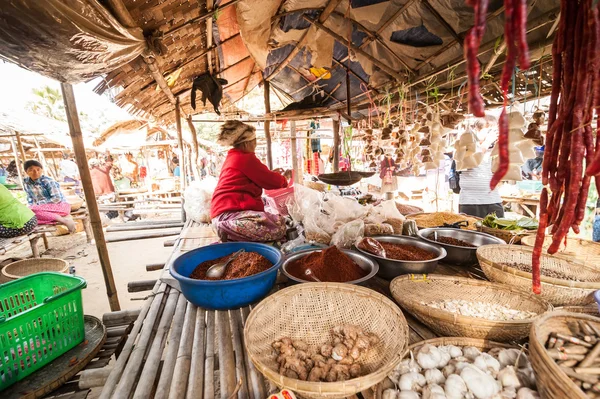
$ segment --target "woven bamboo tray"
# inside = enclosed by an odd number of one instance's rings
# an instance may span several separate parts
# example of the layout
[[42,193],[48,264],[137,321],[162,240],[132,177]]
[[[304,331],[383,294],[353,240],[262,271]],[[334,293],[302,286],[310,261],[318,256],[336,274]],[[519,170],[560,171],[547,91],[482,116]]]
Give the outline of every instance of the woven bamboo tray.
[[567,326],[567,321],[576,321],[580,320],[594,323],[596,327],[600,328],[600,318],[578,313],[559,312],[547,313],[535,321],[531,327],[530,340],[530,358],[536,377],[538,388],[542,398],[549,399],[586,399],[588,397],[560,368],[548,354],[545,348],[546,342],[550,333],[555,332],[571,335],[570,331]]
[[[396,366],[400,361],[408,343],[408,325],[401,311],[391,300],[376,292],[363,287],[339,283],[305,283],[283,289],[268,297],[254,307],[247,320],[244,330],[244,343],[248,354],[255,367],[268,379],[279,387],[289,389],[305,397],[312,398],[343,398],[364,390],[382,381]],[[285,336],[303,340],[312,346],[321,346],[329,340],[331,327],[344,324],[358,325],[366,331],[376,334],[380,339],[380,343],[365,354],[361,364],[368,374],[361,377],[342,382],[310,382],[284,377],[277,372],[278,368],[271,346],[272,342]]]
[[[600,244],[593,241],[574,237],[569,237],[567,240],[566,248],[563,242],[561,245],[558,253],[561,255],[571,257],[587,263],[591,263],[595,264],[600,263]],[[534,247],[536,236],[534,235],[529,235],[521,238],[521,244],[530,247]],[[550,245],[552,241],[552,236],[545,236],[543,247],[545,251]]]
[[461,214],[457,214],[449,212],[422,212],[418,213],[414,213],[406,215],[406,218],[410,220],[415,220],[419,229],[425,228],[444,227],[444,223],[450,224],[464,221],[468,222],[468,227],[461,227],[461,228],[474,231],[478,229],[477,225],[482,219],[478,217]]
[[[589,304],[593,302],[593,293],[600,288],[600,270],[588,264],[560,256],[552,256],[543,253],[541,257],[541,270],[553,270],[585,281],[573,281],[549,277],[541,275],[541,297],[555,306],[576,306]],[[506,284],[526,292],[532,292],[532,274],[507,266],[515,263],[531,265],[532,261],[532,248],[523,246],[511,245],[490,245],[477,248],[477,256],[481,267],[488,279],[495,282]]]
[[538,230],[505,230],[486,227],[488,226],[479,225],[478,228],[479,231],[489,234],[501,239],[510,244],[520,244],[523,238],[524,237],[532,234],[536,234]]
[[55,258],[32,258],[18,261],[11,263],[3,268],[1,271],[2,277],[7,281],[12,281],[22,277],[41,272],[50,272],[67,273],[69,269],[69,263],[61,259]]
[[413,275],[406,275],[395,278],[390,285],[390,290],[394,298],[403,308],[441,336],[464,337],[486,339],[500,341],[513,341],[520,340],[528,336],[531,324],[535,318],[515,321],[495,321],[479,318],[465,316],[421,304],[439,300],[451,299],[497,303],[514,309],[530,311],[540,314],[552,309],[551,305],[536,296],[505,285],[467,278],[430,274],[424,278],[420,277],[416,280]]

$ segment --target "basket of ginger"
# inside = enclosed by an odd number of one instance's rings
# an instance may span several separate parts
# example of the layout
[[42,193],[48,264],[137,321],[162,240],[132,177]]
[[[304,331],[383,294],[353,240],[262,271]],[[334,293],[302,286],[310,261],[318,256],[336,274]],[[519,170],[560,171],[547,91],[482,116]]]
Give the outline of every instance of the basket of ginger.
[[398,307],[390,300],[377,292],[358,286],[340,283],[305,283],[281,290],[262,301],[250,313],[244,329],[244,340],[249,357],[259,372],[276,385],[293,391],[307,398],[343,398],[365,390],[382,381],[400,361],[408,343],[408,325]]

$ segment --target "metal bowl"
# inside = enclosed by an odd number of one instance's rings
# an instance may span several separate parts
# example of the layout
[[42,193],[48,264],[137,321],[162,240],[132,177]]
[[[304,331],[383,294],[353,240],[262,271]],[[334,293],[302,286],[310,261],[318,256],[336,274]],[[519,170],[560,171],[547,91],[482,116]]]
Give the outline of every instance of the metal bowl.
[[[456,265],[476,265],[478,262],[476,254],[477,247],[484,245],[499,244],[507,244],[504,240],[488,234],[480,232],[468,230],[464,230],[452,228],[427,228],[418,231],[418,236],[428,242],[442,247],[447,251],[447,255],[443,262]],[[428,237],[436,231],[439,237],[450,237],[470,243],[476,246],[472,248],[457,246],[438,242]]]
[[[361,285],[366,283],[370,279],[377,274],[379,267],[377,262],[362,254],[352,250],[342,249],[340,250],[351,258],[360,268],[369,272],[370,273],[361,279],[345,282],[349,284],[357,284]],[[311,279],[300,279],[292,275],[287,271],[287,267],[293,262],[306,256],[314,252],[320,252],[325,249],[315,248],[317,249],[310,249],[294,253],[285,258],[281,270],[283,273],[291,282],[295,283],[316,282]]]
[[425,274],[434,272],[437,267],[439,261],[443,259],[447,254],[445,249],[437,245],[429,243],[417,238],[406,236],[375,236],[371,238],[381,242],[403,245],[412,245],[428,251],[436,255],[434,259],[422,261],[408,261],[389,259],[377,256],[357,248],[357,250],[375,261],[379,264],[379,270],[378,275],[386,279],[390,280],[402,274]]

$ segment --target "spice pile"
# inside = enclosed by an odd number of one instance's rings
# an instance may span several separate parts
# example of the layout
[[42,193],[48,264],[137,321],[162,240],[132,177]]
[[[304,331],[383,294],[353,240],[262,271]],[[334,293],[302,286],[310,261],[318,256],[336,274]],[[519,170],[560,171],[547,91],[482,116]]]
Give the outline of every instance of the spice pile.
[[286,269],[288,273],[297,278],[306,281],[312,281],[311,277],[305,274],[309,268],[312,274],[323,282],[347,282],[357,280],[366,276],[369,272],[364,270],[359,266],[349,257],[335,246],[333,246],[321,251],[315,251],[289,264]]
[[463,300],[452,300],[448,299],[446,300],[434,301],[429,303],[421,302],[421,304],[434,308],[465,316],[497,321],[526,320],[537,316],[538,314],[534,312],[517,310],[506,306],[495,303],[488,303],[478,301],[474,302]]
[[456,214],[448,212],[434,212],[432,213],[427,213],[412,215],[408,215],[406,219],[415,220],[419,228],[443,227],[446,225],[450,225],[462,222],[466,222],[466,227],[460,227],[469,230],[477,230],[476,224],[479,220],[465,215]]
[[331,331],[329,341],[318,348],[310,346],[302,340],[294,340],[288,337],[284,337],[272,343],[280,374],[290,378],[317,382],[321,381],[328,382],[344,381],[361,376],[365,372],[359,362],[369,350],[379,343],[379,339],[376,335],[366,332],[357,326],[351,325],[335,326]]
[[415,354],[411,351],[410,358],[402,361],[388,377],[399,389],[389,389],[383,392],[383,399],[413,399],[426,398],[435,399],[446,398],[451,399],[474,398],[480,399],[499,398],[540,399],[536,391],[535,375],[526,355],[517,349],[505,349],[495,348],[483,353],[477,348],[472,346],[460,347],[452,345],[444,346],[434,346],[426,343]]
[[[541,274],[546,277],[549,277],[559,279],[572,281],[579,282],[580,280],[573,276],[569,276],[562,272],[546,268],[541,270]],[[532,266],[528,264],[518,263],[500,263],[501,265],[513,268],[528,273],[532,273]]]
[[459,246],[462,247],[474,248],[477,246],[472,244],[465,241],[461,240],[451,237],[447,237],[441,236],[435,237],[435,234],[431,234],[428,238],[428,239],[441,243],[449,245]]
[[259,273],[268,269],[274,265],[265,257],[255,252],[243,252],[236,257],[227,267],[224,274],[219,278],[210,278],[206,276],[208,269],[217,263],[226,261],[234,254],[203,262],[194,269],[190,276],[191,279],[206,280],[228,280],[246,277]]
[[417,261],[430,260],[435,258],[434,254],[428,251],[413,245],[405,245],[388,243],[384,242],[379,242],[385,250],[387,259],[410,261]]
[[583,320],[566,322],[571,335],[554,332],[550,334],[546,346],[549,355],[560,367],[563,372],[580,388],[584,391],[589,398],[596,398],[600,397],[600,376],[598,372],[599,362],[598,356],[600,353],[600,325]]

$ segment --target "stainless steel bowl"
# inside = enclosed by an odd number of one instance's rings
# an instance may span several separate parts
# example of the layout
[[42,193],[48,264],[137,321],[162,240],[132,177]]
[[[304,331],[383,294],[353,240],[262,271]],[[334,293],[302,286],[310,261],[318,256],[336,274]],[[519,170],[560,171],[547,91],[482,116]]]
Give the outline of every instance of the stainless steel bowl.
[[446,250],[440,246],[423,241],[419,238],[406,236],[376,236],[371,238],[381,242],[403,245],[412,245],[428,251],[436,255],[434,259],[423,261],[408,261],[388,259],[371,254],[358,248],[357,250],[375,261],[379,264],[379,270],[378,275],[386,279],[390,280],[402,274],[425,274],[434,272],[437,267],[439,261],[443,259],[446,255]]
[[[364,255],[355,251],[343,249],[341,251],[351,258],[360,268],[370,272],[364,277],[357,280],[345,282],[349,284],[357,284],[361,285],[366,283],[370,279],[378,273],[379,265],[375,261]],[[320,252],[325,249],[316,248],[297,252],[287,256],[282,265],[281,270],[285,276],[287,276],[290,281],[294,283],[315,282],[313,279],[300,279],[288,273],[287,269],[290,264],[291,263],[308,255],[314,252]]]
[[[481,232],[451,228],[428,228],[420,230],[417,235],[427,242],[441,246],[447,251],[447,255],[443,262],[456,265],[476,265],[478,262],[476,254],[477,247],[484,245],[499,244],[507,244],[503,240],[494,236]],[[476,246],[472,248],[457,246],[438,242],[429,238],[435,231],[439,237],[450,237],[470,243]]]

